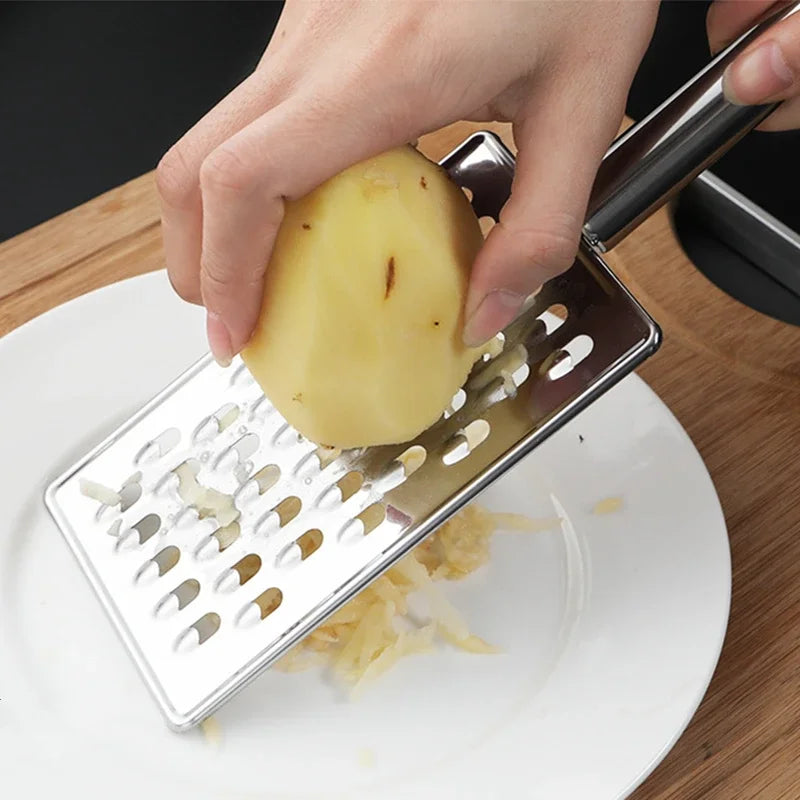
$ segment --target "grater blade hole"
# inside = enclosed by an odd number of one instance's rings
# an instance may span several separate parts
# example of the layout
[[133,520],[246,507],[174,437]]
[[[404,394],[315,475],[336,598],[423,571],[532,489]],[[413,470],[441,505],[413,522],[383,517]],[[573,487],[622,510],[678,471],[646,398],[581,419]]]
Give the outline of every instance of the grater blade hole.
[[219,544],[220,553],[225,550],[239,538],[241,531],[239,523],[235,521],[219,528],[211,535],[216,539]]
[[257,419],[262,421],[274,411],[274,409],[268,401],[265,395],[261,395],[252,405],[250,409],[249,418],[252,421]]
[[202,560],[212,558],[223,552],[235,542],[240,537],[241,531],[239,523],[234,521],[224,526],[221,526],[202,540],[195,550],[195,557]]
[[239,523],[235,521],[218,529],[211,535],[216,539],[219,544],[219,550],[222,552],[235,542],[239,538],[241,531]]
[[492,428],[487,421],[482,419],[476,419],[456,434],[445,449],[442,460],[445,465],[450,466],[457,463],[465,458],[487,439]]
[[134,463],[138,465],[142,463],[153,461],[166,455],[177,446],[180,441],[181,436],[180,431],[176,428],[172,427],[167,429],[153,439],[147,442],[140,450],[134,459]]
[[143,475],[141,471],[137,471],[130,476],[124,481],[122,485],[123,487],[136,483],[140,484],[142,479]]
[[271,464],[265,466],[250,476],[253,468],[252,462],[249,461],[233,470],[240,484],[234,495],[234,502],[238,509],[249,504],[276,485],[281,475],[281,470],[277,465]]
[[221,453],[214,463],[214,469],[227,468],[231,469],[243,464],[258,450],[260,443],[260,439],[258,435],[251,432],[244,435]]
[[232,591],[244,585],[258,573],[262,565],[262,559],[256,554],[251,553],[244,557],[230,568],[224,571],[217,580],[215,586],[216,590],[221,592]]
[[183,632],[178,638],[175,645],[176,649],[180,652],[189,652],[198,646],[203,644],[219,630],[221,623],[219,615],[214,612],[209,612],[199,619]]
[[287,567],[306,560],[320,548],[324,539],[321,529],[311,529],[303,534],[281,551],[276,560],[277,566],[282,567]]
[[[427,457],[427,451],[422,445],[412,445],[397,457],[396,461],[402,466],[405,479],[409,477],[413,474],[424,464]],[[465,402],[466,396],[462,389],[461,391],[464,396],[464,400],[462,400],[461,405]]]
[[273,437],[273,445],[280,447],[287,447],[297,444],[297,432],[287,423],[285,423],[278,428]]
[[337,481],[335,485],[337,486],[341,494],[341,501],[345,502],[358,492],[359,489],[363,486],[364,480],[363,474],[357,471],[351,471]]
[[259,495],[263,495],[278,482],[281,474],[280,468],[275,465],[271,464],[264,467],[254,474],[252,478],[258,485],[258,491]]
[[200,592],[200,583],[195,579],[187,579],[164,597],[156,606],[154,612],[157,617],[161,619],[166,619],[184,608],[196,599]]
[[289,523],[299,514],[302,508],[302,503],[299,497],[293,496],[288,496],[281,501],[257,521],[255,528],[255,533],[260,536],[268,536]]
[[517,389],[529,378],[531,372],[530,365],[526,362],[521,365],[513,372],[511,374],[511,379]]
[[321,465],[315,452],[310,452],[303,456],[296,465],[293,471],[295,476],[299,479],[304,480],[308,480],[315,476],[320,471]]
[[256,554],[249,554],[242,559],[233,567],[239,575],[241,585],[247,583],[260,570],[262,563],[261,557]]
[[370,506],[368,506],[359,514],[355,517],[364,525],[364,534],[365,536],[375,530],[386,518],[386,507],[381,503],[374,503]]
[[570,355],[573,361],[573,366],[576,366],[586,359],[592,352],[594,348],[594,340],[589,336],[585,334],[580,334],[571,340],[564,348]]
[[511,351],[501,356],[470,380],[469,388],[480,393],[480,402],[488,407],[507,399],[516,397],[519,387],[529,378],[531,370],[527,360],[527,350],[524,345],[520,344]]
[[154,441],[158,449],[159,458],[165,456],[177,446],[180,441],[181,437],[180,431],[176,428],[172,427],[161,433]]
[[478,221],[479,221],[480,228],[483,234],[484,238],[488,237],[489,233],[497,223],[497,222],[493,217],[489,216],[481,216]]
[[279,527],[283,527],[297,517],[300,512],[302,507],[302,503],[299,497],[295,496],[289,496],[276,505],[272,510],[278,516],[279,522]]
[[117,549],[128,549],[137,545],[143,545],[158,532],[161,526],[161,520],[159,516],[155,514],[148,514],[120,535],[117,540]]
[[170,545],[160,551],[151,559],[146,562],[142,566],[137,572],[134,578],[135,582],[144,584],[163,576],[173,568],[179,562],[181,553],[177,547]]
[[423,465],[427,457],[427,452],[422,445],[413,445],[408,448],[389,464],[380,478],[376,480],[374,486],[380,494],[385,494],[400,485]]
[[457,391],[444,413],[444,419],[448,419],[460,410],[465,405],[467,397],[466,393],[463,388]]
[[139,482],[131,482],[124,485],[119,492],[120,500],[120,511],[124,512],[131,508],[140,498],[142,494],[142,488]]
[[506,340],[505,334],[502,332],[498,332],[487,344],[486,352],[482,356],[478,364],[489,362],[501,354],[505,348]]
[[386,507],[381,503],[374,503],[359,513],[355,519],[359,520],[362,524],[364,529],[364,535],[369,534],[385,521],[386,517]]
[[323,490],[317,501],[317,507],[322,509],[329,510],[346,501],[355,494],[360,489],[364,482],[364,477],[362,473],[355,471],[350,471],[345,475],[334,483]]
[[245,509],[260,497],[259,486],[255,480],[251,479],[244,482],[236,491],[233,496],[234,504],[236,508],[241,510]]
[[280,522],[280,517],[273,508],[261,517],[256,523],[254,529],[256,535],[261,536],[268,536],[274,533],[281,527]]
[[155,484],[153,488],[153,493],[157,495],[166,494],[177,491],[180,484],[179,477],[171,470],[164,474]]
[[218,432],[218,426],[213,416],[210,416],[203,419],[197,426],[193,432],[192,439],[194,443],[200,443],[207,442],[212,439]]
[[201,442],[208,441],[224,431],[234,423],[240,415],[241,409],[234,403],[230,402],[223,405],[212,414],[204,418],[197,426],[192,434],[192,441],[196,443]]
[[527,364],[528,353],[527,349],[523,344],[519,343],[512,349],[499,355],[477,372],[469,379],[468,388],[472,390],[481,390],[488,386],[499,377],[510,391],[506,393],[513,394],[518,384],[512,381],[512,375],[520,370],[522,366]]
[[590,355],[594,347],[594,340],[586,334],[580,334],[573,339],[562,349],[555,352],[543,362],[540,372],[547,375],[548,379],[555,381],[567,375]]
[[362,511],[355,517],[347,522],[343,527],[338,537],[341,542],[348,543],[354,542],[359,540],[370,533],[385,521],[386,517],[386,507],[381,503],[374,503]]
[[282,603],[283,599],[283,594],[280,589],[273,587],[263,592],[244,608],[240,613],[237,620],[237,624],[245,626],[253,624],[265,619],[276,611]]
[[253,433],[247,433],[238,440],[233,447],[238,454],[240,461],[244,461],[252,456],[257,450],[260,444],[260,440],[257,434]]
[[276,559],[276,566],[280,568],[285,568],[296,565],[302,561],[302,551],[296,542],[292,542],[281,550]]
[[558,303],[550,306],[542,314],[537,317],[545,326],[546,331],[546,335],[550,335],[560,328],[567,320],[569,313],[565,305]]
[[570,356],[565,350],[560,350],[551,354],[543,363],[540,369],[540,373],[547,376],[552,382],[565,376],[571,372],[573,367],[572,361]]
[[217,423],[219,433],[223,432],[237,420],[241,412],[239,406],[233,403],[227,403],[215,412],[214,417]]
[[323,542],[324,538],[322,531],[318,529],[311,529],[305,533],[296,540],[296,544],[300,548],[302,560],[306,560],[308,558],[320,548]]

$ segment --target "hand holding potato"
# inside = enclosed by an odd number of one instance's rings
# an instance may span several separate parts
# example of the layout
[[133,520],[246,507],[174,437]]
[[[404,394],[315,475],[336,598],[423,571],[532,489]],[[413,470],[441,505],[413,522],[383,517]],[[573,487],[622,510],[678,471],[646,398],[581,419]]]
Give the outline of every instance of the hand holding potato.
[[192,128],[163,158],[157,171],[167,263],[171,280],[181,297],[207,306],[209,345],[223,364],[248,343],[258,316],[265,272],[283,216],[285,199],[299,199],[340,171],[458,119],[513,121],[519,154],[512,196],[475,262],[466,307],[466,338],[472,345],[487,339],[513,319],[527,294],[571,264],[577,247],[587,199],[598,163],[619,127],[630,82],[650,37],[657,9],[656,0],[591,2],[552,0],[533,2],[457,2],[289,0],[272,40],[255,72]]
[[[472,345],[485,340],[513,319],[527,294],[572,264],[589,192],[598,164],[621,121],[627,90],[652,32],[658,0],[539,0],[535,2],[372,0],[288,0],[276,32],[256,70],[202,119],[164,156],[157,171],[168,273],[177,292],[186,299],[207,306],[209,345],[223,364],[247,344],[258,318],[264,277],[287,199],[298,199],[344,169],[458,119],[512,121],[519,154],[513,191],[498,223],[475,259],[466,306],[464,339]],[[800,124],[800,15],[795,15],[754,45],[729,68],[724,85],[732,102],[753,104],[778,99],[787,101],[761,127],[774,130]],[[771,0],[716,0],[710,8],[707,28],[715,51],[739,35],[773,4]]]

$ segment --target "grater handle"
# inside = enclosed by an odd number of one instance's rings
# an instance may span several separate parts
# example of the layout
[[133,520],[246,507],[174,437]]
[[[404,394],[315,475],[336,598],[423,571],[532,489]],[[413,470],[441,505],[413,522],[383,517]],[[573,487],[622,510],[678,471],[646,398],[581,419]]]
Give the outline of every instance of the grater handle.
[[707,167],[716,161],[747,133],[767,117],[780,103],[755,106],[739,106],[728,102],[723,93],[722,82],[725,69],[746,47],[772,27],[800,10],[800,1],[796,0],[766,18],[717,55],[704,69],[649,115],[629,129],[612,144],[599,169],[589,203],[584,235],[590,244],[601,252],[607,252]]

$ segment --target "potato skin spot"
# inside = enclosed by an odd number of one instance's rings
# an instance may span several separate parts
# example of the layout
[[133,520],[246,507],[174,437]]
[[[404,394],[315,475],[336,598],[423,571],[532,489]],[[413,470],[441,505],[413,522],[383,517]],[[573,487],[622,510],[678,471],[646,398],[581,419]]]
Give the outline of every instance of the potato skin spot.
[[388,260],[386,272],[385,291],[384,299],[388,299],[394,287],[395,283],[396,270],[395,263],[395,259],[392,255]]

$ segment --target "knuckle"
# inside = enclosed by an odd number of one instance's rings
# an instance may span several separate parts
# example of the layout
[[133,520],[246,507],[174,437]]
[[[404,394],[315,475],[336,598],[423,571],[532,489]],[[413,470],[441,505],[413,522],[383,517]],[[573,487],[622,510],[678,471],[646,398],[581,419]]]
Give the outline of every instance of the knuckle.
[[231,284],[230,276],[224,272],[219,270],[207,260],[203,260],[201,267],[201,282],[202,294],[207,303],[208,297],[215,298],[225,296],[229,293]]
[[190,276],[168,271],[168,275],[169,281],[173,289],[178,296],[187,303],[196,304],[201,304],[198,275]]
[[156,184],[158,193],[167,204],[178,207],[183,207],[187,205],[193,193],[196,182],[196,176],[190,166],[181,146],[176,144],[163,156],[157,166],[156,173]]
[[200,266],[200,277],[203,293],[210,291],[217,293],[225,293],[234,281],[234,275],[222,257],[205,246],[202,254]]
[[247,193],[254,188],[256,177],[256,171],[232,148],[224,145],[219,147],[206,157],[200,168],[200,184],[203,191],[220,192]]
[[229,260],[207,249],[201,257],[201,281],[203,294],[211,293],[216,296],[228,295],[233,291],[245,291],[260,286],[265,271],[264,267],[240,268],[231,264]]
[[580,235],[580,225],[570,215],[557,215],[534,226],[517,229],[515,233],[520,249],[525,255],[531,266],[554,278],[568,269],[572,265],[577,253]]

